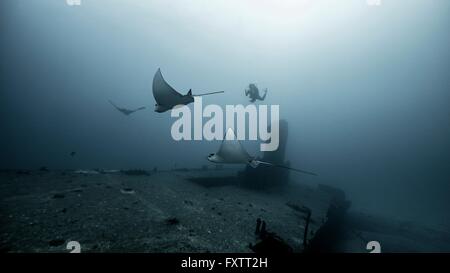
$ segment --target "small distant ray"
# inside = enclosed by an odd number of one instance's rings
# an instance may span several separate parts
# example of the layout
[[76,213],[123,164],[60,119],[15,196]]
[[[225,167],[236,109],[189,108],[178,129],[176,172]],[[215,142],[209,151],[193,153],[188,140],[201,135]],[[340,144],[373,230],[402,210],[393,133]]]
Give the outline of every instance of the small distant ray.
[[109,99],[110,104],[123,114],[127,116],[135,112],[146,109],[146,107],[145,106],[137,108],[137,109],[132,110],[124,108],[119,107],[116,105],[110,100]]
[[194,102],[194,96],[202,96],[220,93],[224,93],[224,91],[220,91],[194,95],[193,96],[191,88],[185,96],[178,92],[167,83],[163,77],[159,68],[154,76],[153,81],[152,89],[154,98],[156,102],[155,107],[155,112],[161,113],[172,109],[176,106],[181,105],[186,105]]
[[275,167],[283,168],[298,172],[316,176],[317,174],[311,172],[293,168],[282,165],[272,163],[258,160],[254,157],[249,155],[243,147],[239,141],[231,128],[230,127],[227,131],[225,136],[217,153],[210,154],[207,159],[213,163],[226,164],[247,164],[254,168],[258,167],[260,165],[267,165]]

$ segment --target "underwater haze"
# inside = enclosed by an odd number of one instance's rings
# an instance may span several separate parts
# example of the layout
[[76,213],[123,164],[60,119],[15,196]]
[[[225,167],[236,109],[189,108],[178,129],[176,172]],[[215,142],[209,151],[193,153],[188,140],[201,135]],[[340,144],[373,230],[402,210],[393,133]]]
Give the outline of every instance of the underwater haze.
[[[198,93],[225,90],[224,94],[203,97],[203,104],[233,105],[250,103],[244,92],[249,83],[256,83],[260,89],[268,88],[267,99],[256,104],[280,105],[280,117],[288,122],[287,157],[293,166],[319,173],[317,177],[292,173],[291,180],[314,185],[322,183],[342,188],[352,202],[352,208],[386,216],[427,223],[450,230],[450,34],[450,0],[383,0],[379,6],[370,6],[366,0],[232,1],[119,1],[81,0],[81,5],[69,5],[63,0],[2,0],[0,6],[0,114],[0,169],[37,169],[44,166],[50,169],[151,169],[192,168],[211,164],[205,157],[219,148],[220,141],[174,141],[169,130],[175,120],[169,113],[155,113],[152,91],[152,77],[159,67],[166,80],[183,95],[190,89]],[[126,117],[112,107],[108,100],[127,108],[148,107]],[[259,141],[244,143],[251,154],[259,154]]]

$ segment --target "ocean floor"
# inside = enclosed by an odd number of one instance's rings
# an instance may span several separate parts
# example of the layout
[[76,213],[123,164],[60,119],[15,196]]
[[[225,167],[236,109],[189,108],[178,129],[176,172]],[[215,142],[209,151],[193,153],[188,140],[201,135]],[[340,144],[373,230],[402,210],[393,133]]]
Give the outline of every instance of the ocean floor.
[[80,243],[82,252],[185,252],[234,252],[243,253],[252,252],[248,245],[256,243],[255,228],[258,217],[266,222],[268,231],[275,233],[297,252],[303,251],[303,241],[305,229],[305,213],[301,208],[308,207],[312,212],[307,239],[311,240],[321,234],[321,241],[326,243],[328,249],[339,252],[368,252],[367,242],[376,240],[380,243],[382,252],[450,252],[450,231],[438,230],[408,222],[401,222],[352,210],[335,225],[326,227],[327,215],[333,196],[319,186],[310,186],[292,183],[283,190],[267,192],[240,187],[236,169],[192,170],[182,169],[171,171],[152,172],[132,171],[127,172],[111,171],[107,172],[62,170],[54,172],[44,169],[39,171],[0,170],[0,252],[67,252],[67,242],[76,241]]
[[314,188],[299,185],[290,187],[285,192],[269,193],[241,188],[227,177],[236,176],[236,170],[187,170],[156,172],[145,175],[110,172],[105,173],[43,170],[44,171],[4,171],[0,173],[0,244],[2,252],[68,252],[66,246],[69,241],[79,241],[82,252],[252,252],[248,243],[254,243],[256,221],[258,217],[267,222],[267,231],[274,232],[286,241],[296,251],[301,251],[304,236],[305,216],[297,207],[308,206],[312,211],[312,215],[308,237],[309,239],[326,219],[326,214],[330,200],[330,195]]

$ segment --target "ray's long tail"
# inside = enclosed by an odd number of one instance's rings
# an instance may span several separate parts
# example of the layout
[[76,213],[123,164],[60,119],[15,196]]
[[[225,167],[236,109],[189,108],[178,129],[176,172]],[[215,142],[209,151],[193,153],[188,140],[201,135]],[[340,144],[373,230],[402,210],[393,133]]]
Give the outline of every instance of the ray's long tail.
[[195,94],[192,96],[203,96],[215,94],[222,93],[226,92],[224,91],[218,91],[214,92],[200,94]]
[[299,169],[288,167],[283,165],[275,164],[268,162],[257,160],[251,160],[249,163],[250,166],[254,168],[258,167],[260,164],[265,165],[267,165],[275,167],[287,169],[301,173],[307,174],[310,175],[317,176],[317,174],[315,173]]

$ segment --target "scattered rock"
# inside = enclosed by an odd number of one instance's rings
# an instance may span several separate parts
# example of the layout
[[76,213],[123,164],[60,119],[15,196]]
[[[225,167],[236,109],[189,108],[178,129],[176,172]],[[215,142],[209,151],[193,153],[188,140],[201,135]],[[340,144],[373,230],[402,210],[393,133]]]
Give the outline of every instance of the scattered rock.
[[121,193],[126,194],[135,194],[135,191],[131,188],[123,188],[122,190],[121,188]]
[[99,174],[99,172],[94,170],[77,170],[73,172],[76,174],[84,174],[86,176],[88,174]]
[[121,174],[122,173],[126,175],[135,176],[143,175],[147,176],[150,174],[147,171],[143,170],[136,169],[134,170],[121,170]]
[[179,220],[175,217],[171,217],[173,218],[169,218],[165,220],[166,224],[171,225],[175,225],[179,224]]
[[60,199],[65,198],[65,195],[61,193],[56,193],[58,194],[54,194],[52,198],[55,199]]

